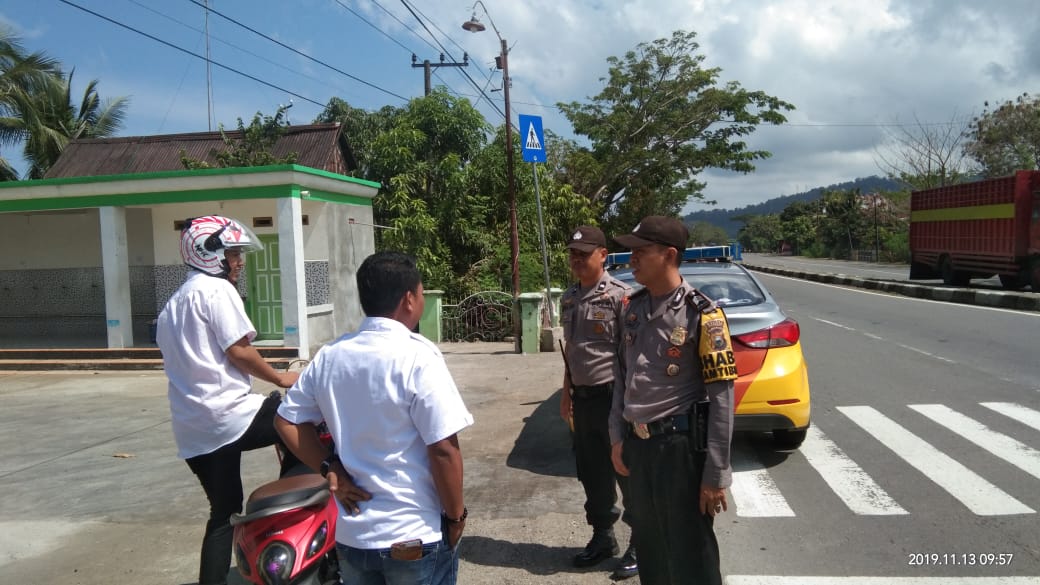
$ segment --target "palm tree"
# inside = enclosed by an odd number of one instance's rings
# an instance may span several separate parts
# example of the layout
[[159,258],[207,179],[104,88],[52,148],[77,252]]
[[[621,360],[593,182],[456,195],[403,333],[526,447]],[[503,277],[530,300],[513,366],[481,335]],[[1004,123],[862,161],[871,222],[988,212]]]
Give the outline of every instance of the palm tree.
[[[40,52],[27,54],[21,44],[20,40],[9,27],[0,25],[0,148],[16,145],[26,138],[26,127],[37,119],[36,104],[32,97],[43,87],[47,85],[49,78],[61,74],[58,62]],[[17,174],[6,159],[0,155],[0,180],[17,180]]]
[[78,107],[73,104],[71,90],[74,71],[67,76],[53,77],[36,96],[38,107],[38,116],[31,127],[26,128],[27,135],[24,148],[24,156],[29,164],[26,178],[35,179],[42,178],[71,140],[82,138],[100,138],[114,135],[122,125],[128,104],[128,98],[120,97],[102,101],[97,91],[98,80],[91,80],[86,87]]
[[[66,76],[56,61],[40,52],[26,55],[19,38],[8,29],[0,27],[0,147],[23,144],[23,157],[30,164],[24,178],[41,179],[56,160],[70,140],[113,136],[119,129],[125,117],[128,99],[123,97],[102,101],[97,91],[98,80],[89,81],[78,106],[73,104],[71,91],[74,70]],[[0,180],[18,180],[17,174],[8,162],[0,156]]]

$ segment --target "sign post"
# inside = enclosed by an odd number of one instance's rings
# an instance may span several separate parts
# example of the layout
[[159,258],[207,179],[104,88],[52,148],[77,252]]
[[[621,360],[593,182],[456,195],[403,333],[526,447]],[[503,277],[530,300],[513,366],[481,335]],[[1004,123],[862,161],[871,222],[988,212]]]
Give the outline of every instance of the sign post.
[[536,164],[546,162],[544,143],[544,136],[541,116],[519,115],[519,123],[523,161],[532,163],[532,168],[536,198],[536,202],[545,281],[545,293],[548,310],[549,326],[552,327],[555,320],[554,309],[552,300],[547,250],[542,209]]

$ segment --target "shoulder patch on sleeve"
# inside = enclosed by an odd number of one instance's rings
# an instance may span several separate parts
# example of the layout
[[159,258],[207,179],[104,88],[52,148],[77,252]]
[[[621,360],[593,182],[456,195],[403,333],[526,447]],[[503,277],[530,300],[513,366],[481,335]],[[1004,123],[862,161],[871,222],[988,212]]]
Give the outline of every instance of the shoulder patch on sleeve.
[[687,303],[704,313],[709,313],[713,311],[716,306],[715,302],[706,297],[705,295],[693,287],[686,295],[686,299]]

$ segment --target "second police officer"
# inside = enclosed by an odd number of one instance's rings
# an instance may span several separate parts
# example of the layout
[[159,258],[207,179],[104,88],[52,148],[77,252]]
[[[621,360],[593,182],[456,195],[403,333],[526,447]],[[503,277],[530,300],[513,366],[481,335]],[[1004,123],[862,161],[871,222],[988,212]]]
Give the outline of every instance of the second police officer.
[[[593,529],[593,534],[585,549],[573,558],[576,567],[590,567],[616,555],[620,550],[612,527],[621,515],[617,505],[617,487],[620,483],[625,512],[622,519],[631,526],[625,478],[617,475],[611,461],[611,447],[608,424],[615,378],[618,374],[618,345],[620,341],[622,304],[632,288],[605,273],[606,239],[601,229],[583,224],[576,229],[567,245],[571,271],[578,281],[565,292],[561,300],[561,312],[567,369],[561,395],[561,418],[573,421],[573,441],[578,478],[584,488],[586,519]],[[628,578],[638,573],[634,534],[614,573],[615,578]]]
[[730,449],[733,421],[733,381],[736,377],[736,367],[725,314],[684,280],[679,270],[689,231],[679,219],[649,215],[629,233],[614,240],[632,250],[631,264],[635,280],[645,287],[631,296],[622,317],[621,367],[610,418],[613,463],[619,474],[628,476],[628,494],[639,539],[641,584],[646,585],[721,585],[719,550],[713,527],[714,516],[727,508],[725,489],[731,482]]

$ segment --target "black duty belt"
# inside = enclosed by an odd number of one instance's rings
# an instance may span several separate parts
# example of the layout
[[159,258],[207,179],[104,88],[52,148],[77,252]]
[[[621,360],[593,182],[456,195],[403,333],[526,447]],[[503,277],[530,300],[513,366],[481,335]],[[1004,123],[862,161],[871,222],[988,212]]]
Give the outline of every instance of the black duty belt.
[[641,439],[648,439],[655,436],[679,433],[687,433],[691,430],[690,417],[689,413],[662,418],[648,423],[631,423],[633,435]]
[[591,399],[605,396],[613,390],[613,382],[606,383],[592,386],[586,386],[576,385],[572,387],[572,396],[577,399]]

